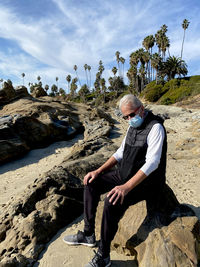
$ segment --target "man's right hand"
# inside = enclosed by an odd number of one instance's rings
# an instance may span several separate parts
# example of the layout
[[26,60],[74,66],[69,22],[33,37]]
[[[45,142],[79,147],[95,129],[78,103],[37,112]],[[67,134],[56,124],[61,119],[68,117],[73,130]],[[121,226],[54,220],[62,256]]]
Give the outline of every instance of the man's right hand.
[[85,176],[83,181],[84,185],[88,185],[87,184],[92,182],[99,174],[100,173],[96,170],[94,171],[90,171],[92,172],[87,173],[87,175]]

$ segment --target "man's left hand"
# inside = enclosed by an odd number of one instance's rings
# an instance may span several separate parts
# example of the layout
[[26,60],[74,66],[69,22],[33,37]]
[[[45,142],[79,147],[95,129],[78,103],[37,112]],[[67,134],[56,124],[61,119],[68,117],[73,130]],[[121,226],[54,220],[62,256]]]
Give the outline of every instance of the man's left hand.
[[120,200],[120,204],[122,204],[124,200],[125,195],[128,193],[128,189],[126,185],[124,183],[123,185],[117,186],[112,189],[107,195],[107,197],[110,197],[109,202],[111,202],[114,206],[118,200]]

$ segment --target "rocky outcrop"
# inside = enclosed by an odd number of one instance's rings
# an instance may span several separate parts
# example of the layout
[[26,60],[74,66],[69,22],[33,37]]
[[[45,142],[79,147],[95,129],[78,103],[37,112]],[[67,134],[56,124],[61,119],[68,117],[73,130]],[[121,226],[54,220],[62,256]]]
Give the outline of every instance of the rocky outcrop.
[[[53,101],[47,98],[47,100],[21,99],[3,107],[0,111],[0,143],[1,147],[0,156],[0,163],[10,160],[18,156],[20,156],[31,149],[36,148],[43,147],[53,142],[63,140],[67,140],[84,131],[85,141],[94,140],[94,143],[98,143],[97,138],[100,136],[104,137],[108,136],[112,126],[111,121],[111,117],[102,110],[99,114],[93,109],[88,108],[88,110],[85,105],[73,105],[73,107],[67,103],[63,103],[59,101]],[[94,116],[91,114],[97,114]]]
[[13,84],[7,83],[9,82],[4,82],[3,85],[2,89],[0,89],[0,105],[6,104],[10,102],[9,101],[15,98],[16,94],[16,93],[12,85]]
[[[116,148],[110,140],[105,135],[104,126],[107,127],[107,122],[100,119],[98,125],[101,125],[97,136],[96,131],[90,131],[90,139],[86,134],[86,139],[80,141],[74,147],[69,157],[65,159],[62,165],[47,173],[42,178],[37,178],[33,184],[19,197],[12,200],[12,202],[6,204],[1,212],[0,217],[0,266],[31,266],[37,258],[39,254],[44,248],[45,245],[59,229],[70,222],[81,214],[83,210],[82,200],[83,198],[83,189],[82,180],[85,174],[92,169],[96,168],[104,162],[113,153]],[[86,133],[91,127],[88,121],[85,125]],[[12,118],[7,118],[8,122]],[[90,122],[93,126],[94,121]]]
[[[121,253],[125,253],[127,255],[134,255],[139,267],[140,266],[145,267],[153,266],[158,267],[164,267],[175,266],[179,267],[186,266],[197,266],[197,263],[200,258],[200,253],[199,249],[200,243],[200,222],[191,209],[184,205],[175,205],[173,193],[168,190],[168,205],[174,206],[174,211],[166,217],[166,213],[163,214],[159,213],[148,213],[145,201],[140,202],[130,207],[129,208],[119,223],[118,231],[111,245],[112,249],[116,250]],[[96,223],[97,232],[99,234],[101,218],[103,207],[103,201],[101,201],[98,207]]]
[[80,179],[77,178],[64,169],[60,168],[50,173],[45,177],[36,180],[33,185],[28,188],[21,197],[18,198],[7,204],[1,212],[0,235],[0,266],[31,266],[32,264],[37,258],[39,254],[44,248],[45,243],[49,241],[56,232],[62,227],[70,222],[82,213],[82,191]]
[[81,132],[83,128],[81,123],[77,120],[74,124],[72,119],[69,123],[66,116],[61,119],[54,117],[47,113],[44,113],[37,117],[36,114],[29,116],[24,116],[19,114],[8,116],[4,116],[0,118],[0,143],[1,147],[0,156],[0,163],[10,160],[18,156],[20,156],[31,149],[45,146],[53,142],[61,140],[66,140],[73,137],[76,134]]
[[47,96],[47,92],[40,86],[35,86],[33,92],[32,91],[32,96],[36,98],[44,96]]
[[15,90],[11,82],[4,82],[3,85],[2,89],[0,89],[0,106],[5,105],[9,103],[14,100],[25,97],[31,97],[28,92],[26,87],[24,86],[18,86]]
[[30,97],[30,96],[26,87],[24,86],[19,86],[15,87],[15,90],[17,99],[23,98],[26,97]]

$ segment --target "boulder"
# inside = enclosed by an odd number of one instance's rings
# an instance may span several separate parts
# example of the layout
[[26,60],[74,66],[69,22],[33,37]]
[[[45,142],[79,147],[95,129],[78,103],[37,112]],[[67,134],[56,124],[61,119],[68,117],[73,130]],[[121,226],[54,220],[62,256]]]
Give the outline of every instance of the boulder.
[[164,267],[175,266],[179,267],[186,266],[197,266],[200,255],[199,248],[199,236],[200,223],[197,217],[193,216],[194,217],[179,217],[166,227],[162,227],[161,229],[157,228],[151,232],[146,240],[135,248],[137,255],[137,259],[140,266],[145,267],[149,266]]
[[[152,266],[163,267],[175,266],[179,267],[186,266],[197,266],[197,263],[200,258],[200,230],[200,222],[191,209],[185,205],[178,204],[174,195],[168,186],[165,191],[167,202],[165,207],[168,213],[153,212],[149,212],[148,207],[144,201],[140,202],[135,205],[129,207],[125,214],[119,223],[118,231],[111,244],[111,248],[127,255],[134,255],[139,267],[146,267]],[[103,209],[103,200],[99,204],[97,211],[96,225],[97,233],[99,233],[102,213]]]
[[0,105],[4,105],[8,103],[13,99],[16,97],[16,92],[13,87],[12,84],[13,83],[5,82],[4,81],[2,89],[0,89]]
[[0,231],[0,262],[7,262],[8,260],[12,262],[13,266],[21,266],[15,256],[23,255],[30,264],[37,258],[39,254],[44,248],[45,243],[47,243],[59,229],[70,222],[82,213],[82,186],[80,180],[61,168],[60,171],[49,173],[49,176],[44,177],[35,181],[18,199],[14,199],[1,210]]
[[111,117],[112,116],[103,110],[99,108],[95,108],[93,109],[92,110],[92,111],[90,115],[90,120],[94,120],[96,118],[100,118],[104,119],[110,123],[110,124],[114,124],[115,122],[115,120]]
[[85,127],[84,136],[84,140],[88,141],[91,140],[95,140],[97,137],[102,136],[109,136],[110,132],[112,128],[109,123],[109,122],[104,119],[98,120],[100,119],[93,121],[84,121],[83,126]]
[[30,97],[30,93],[29,95],[27,88],[24,86],[18,86],[16,87],[15,88],[16,96],[17,98]]
[[30,148],[24,140],[20,138],[20,137],[10,125],[12,124],[13,118],[12,116],[2,116],[4,117],[0,117],[0,148],[1,146],[0,155],[0,163],[8,161],[11,158],[13,158],[24,155],[26,152],[30,150]]
[[36,98],[44,96],[47,96],[47,92],[40,86],[36,86],[35,88],[34,86],[34,89],[31,95]]

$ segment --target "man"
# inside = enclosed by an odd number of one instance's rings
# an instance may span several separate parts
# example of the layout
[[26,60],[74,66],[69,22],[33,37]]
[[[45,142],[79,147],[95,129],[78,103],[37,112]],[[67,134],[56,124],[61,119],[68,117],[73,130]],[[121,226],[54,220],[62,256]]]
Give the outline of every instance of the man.
[[[84,178],[84,232],[79,231],[76,235],[65,236],[63,241],[68,244],[75,245],[80,244],[92,247],[96,245],[95,234],[95,218],[96,210],[100,197],[102,193],[108,192],[104,205],[101,228],[101,236],[99,248],[94,257],[85,267],[106,267],[111,265],[110,256],[110,245],[117,231],[119,221],[128,207],[142,200],[150,201],[155,207],[159,200],[161,190],[165,182],[166,158],[167,145],[166,134],[163,124],[163,120],[149,111],[145,110],[143,105],[138,98],[130,94],[124,96],[120,101],[119,106],[125,120],[130,124],[126,135],[119,149],[100,167],[96,170],[89,172]],[[106,172],[115,165],[118,164],[118,168],[113,171]]]

